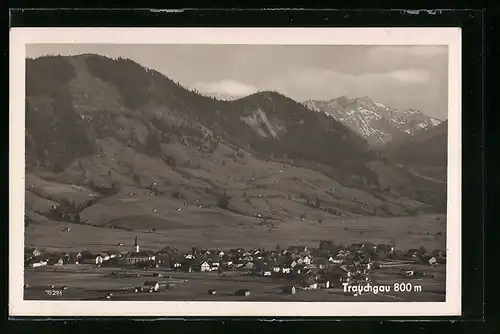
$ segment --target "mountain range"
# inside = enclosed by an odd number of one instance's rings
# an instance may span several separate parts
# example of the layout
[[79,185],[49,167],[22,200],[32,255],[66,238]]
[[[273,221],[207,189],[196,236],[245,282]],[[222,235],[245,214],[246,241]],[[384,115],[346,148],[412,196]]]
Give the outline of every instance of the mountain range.
[[374,101],[368,97],[354,98],[343,96],[338,98],[326,101],[316,100],[309,100],[304,102],[304,105],[311,109],[330,115],[354,131],[367,140],[372,147],[378,148],[392,141],[396,142],[407,137],[413,136],[419,131],[437,126],[442,121],[426,115],[420,111],[412,109],[404,110],[400,110],[387,106],[382,103]]
[[248,95],[240,95],[224,93],[216,92],[202,92],[201,95],[214,98],[215,99],[222,101],[233,101],[244,97]]
[[[428,128],[422,140],[408,140],[387,150],[375,150],[355,131],[327,113],[314,111],[288,97],[273,91],[259,92],[236,100],[224,101],[189,90],[160,73],[123,58],[114,59],[91,54],[74,56],[49,56],[26,60],[26,214],[34,221],[58,220],[50,212],[55,205],[68,205],[78,212],[81,218],[99,226],[139,229],[171,229],[192,224],[198,226],[216,221],[226,224],[250,224],[256,216],[270,221],[307,220],[322,220],[326,217],[366,215],[409,215],[421,211],[442,211],[445,207],[446,185],[441,174],[446,167],[442,160],[434,158],[443,152],[435,148],[433,156],[420,155],[417,163],[401,153],[409,150],[408,146],[417,145],[426,154],[425,145],[436,136],[443,137],[443,127]],[[441,139],[438,145],[447,145]]]

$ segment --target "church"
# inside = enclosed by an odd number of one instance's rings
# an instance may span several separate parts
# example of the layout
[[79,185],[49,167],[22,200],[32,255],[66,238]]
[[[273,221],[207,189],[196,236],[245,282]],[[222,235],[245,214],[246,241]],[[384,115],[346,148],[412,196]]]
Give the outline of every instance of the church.
[[141,252],[138,240],[138,238],[136,235],[135,240],[134,247],[134,251],[132,252],[127,253],[124,257],[124,259],[127,263],[132,265],[135,264],[143,262],[155,261],[156,257],[154,253],[148,252]]

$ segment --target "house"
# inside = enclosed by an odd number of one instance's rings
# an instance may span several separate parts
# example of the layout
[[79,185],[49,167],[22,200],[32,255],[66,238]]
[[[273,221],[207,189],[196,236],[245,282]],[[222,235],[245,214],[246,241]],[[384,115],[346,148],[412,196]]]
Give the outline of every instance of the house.
[[47,264],[49,265],[58,266],[62,266],[64,263],[63,259],[59,257],[53,257],[51,258],[50,258]]
[[291,245],[293,246],[288,247],[288,251],[292,253],[299,254],[308,252],[308,250],[307,246]]
[[343,264],[345,260],[345,256],[340,255],[336,255],[336,256],[332,258],[331,256],[330,258],[330,262],[334,264]]
[[323,278],[323,279],[318,280],[318,286],[319,288],[328,289],[330,288],[330,281],[326,279]]
[[253,261],[253,257],[249,255],[247,255],[242,258],[240,258],[240,260],[245,261]]
[[37,260],[39,261],[32,262],[31,265],[33,268],[38,267],[45,266],[47,265],[47,261],[41,260]]
[[270,276],[272,275],[272,271],[270,270],[265,270],[262,272],[263,276]]
[[315,263],[319,269],[324,269],[328,266],[329,262],[326,258],[317,258],[315,261]]
[[428,261],[429,265],[432,265],[430,266],[437,264],[437,259],[435,257],[431,257]]
[[212,289],[210,290],[208,290],[208,294],[211,295],[215,295],[216,294],[216,290]]
[[235,295],[242,296],[249,296],[250,294],[250,290],[246,289],[240,289],[235,292]]
[[364,244],[362,243],[353,243],[349,248],[350,251],[355,252],[361,251],[364,247]]
[[99,265],[103,263],[103,258],[98,254],[96,255],[86,256],[82,259],[81,263],[90,264],[94,264]]
[[70,253],[66,253],[63,255],[63,259],[64,263],[71,264],[79,264],[80,260],[82,256],[80,252],[77,253],[73,252],[68,252]]
[[42,253],[39,249],[35,248],[27,248],[25,251],[25,257],[32,257],[32,258],[40,256]]
[[413,258],[417,258],[419,253],[419,250],[417,249],[409,249],[407,253],[406,254],[407,257]]
[[171,262],[172,258],[170,254],[160,253],[158,254],[156,254],[156,261],[163,267],[171,267]]
[[318,283],[313,279],[309,277],[307,278],[305,278],[302,283],[303,283],[304,287],[308,289],[317,289],[318,287]]
[[250,261],[250,262],[245,263],[244,267],[246,268],[244,269],[254,269],[255,265],[254,263]]
[[183,257],[188,260],[192,260],[196,257],[192,254],[187,254]]
[[108,261],[110,259],[110,255],[109,254],[105,252],[102,252],[98,254],[102,257],[103,261]]
[[105,253],[109,255],[109,259],[113,259],[118,258],[120,254],[119,253],[118,251],[112,250],[108,250],[110,251],[105,251]]
[[414,276],[415,273],[414,270],[410,269],[402,269],[399,274],[401,275],[399,276]]
[[159,282],[157,281],[146,281],[142,287],[143,291],[158,291],[159,289]]
[[287,267],[286,267],[282,268],[283,275],[284,274],[290,274],[291,270],[291,268]]
[[156,255],[149,252],[135,252],[131,253],[128,253],[125,257],[125,261],[129,264],[135,264],[143,262],[154,261],[155,261],[156,257]]
[[211,267],[209,263],[206,261],[204,261],[200,266],[200,271],[204,272],[208,272],[211,271]]
[[184,272],[189,272],[189,273],[193,272],[193,266],[191,264],[187,263],[182,263],[180,268],[179,269]]
[[310,264],[311,262],[311,258],[308,256],[303,256],[305,257],[300,257],[297,261],[297,263],[302,265],[303,264]]
[[292,295],[296,293],[296,289],[295,286],[285,286],[282,291],[284,292],[282,293],[288,294],[292,294]]
[[273,272],[279,273],[281,270],[282,269],[278,266],[274,266],[272,269]]
[[340,287],[342,283],[343,282],[347,281],[348,278],[346,272],[341,269],[337,268],[333,270],[326,273],[322,278],[329,281],[329,286],[332,287]]

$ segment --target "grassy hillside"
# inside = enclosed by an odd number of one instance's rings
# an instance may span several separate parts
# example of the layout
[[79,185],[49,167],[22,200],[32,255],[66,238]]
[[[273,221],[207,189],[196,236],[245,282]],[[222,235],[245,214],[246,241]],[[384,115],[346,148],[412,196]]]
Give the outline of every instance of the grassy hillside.
[[[262,92],[234,101],[219,101],[188,90],[159,73],[125,59],[112,59],[94,55],[82,55],[71,57],[46,57],[27,60],[26,173],[26,213],[33,221],[27,232],[27,240],[45,240],[43,226],[57,229],[69,223],[82,231],[98,229],[104,239],[127,232],[151,235],[176,231],[201,239],[214,240],[228,237],[214,235],[226,230],[251,236],[254,230],[281,238],[289,227],[321,226],[364,217],[414,216],[433,209],[434,200],[411,192],[416,189],[425,192],[434,189],[435,183],[427,176],[391,165],[381,165],[362,139],[333,118],[310,110],[289,98],[274,92]],[[56,235],[60,237],[69,233],[60,230]]]
[[444,121],[435,127],[418,132],[415,136],[406,138],[405,139],[386,146],[383,153],[391,162],[408,165],[427,166],[447,166],[448,122]]

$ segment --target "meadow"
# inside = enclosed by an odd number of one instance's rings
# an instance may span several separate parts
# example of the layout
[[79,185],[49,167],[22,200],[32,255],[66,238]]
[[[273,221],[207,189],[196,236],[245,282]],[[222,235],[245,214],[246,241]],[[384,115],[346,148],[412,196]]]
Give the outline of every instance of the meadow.
[[[215,273],[196,273],[164,272],[164,278],[152,278],[152,271],[133,270],[129,273],[140,273],[141,277],[117,277],[109,274],[114,271],[118,272],[121,268],[94,268],[78,269],[74,266],[66,266],[66,268],[54,270],[50,268],[31,268],[25,271],[25,281],[29,284],[29,288],[25,289],[25,299],[32,300],[90,300],[103,299],[107,293],[113,292],[112,300],[177,301],[312,301],[347,302],[376,301],[383,302],[406,301],[444,301],[445,293],[445,268],[441,267],[431,270],[438,273],[437,279],[424,278],[414,279],[399,277],[394,269],[383,269],[377,270],[375,276],[379,278],[374,284],[391,286],[395,283],[410,283],[414,286],[422,286],[422,291],[400,292],[392,291],[385,293],[364,293],[357,295],[346,293],[342,287],[306,291],[297,288],[294,296],[282,292],[282,286],[294,285],[293,281],[259,276],[248,276],[238,272],[230,272],[225,276],[221,276]],[[133,288],[142,285],[144,280],[159,280],[160,286],[160,291],[152,293],[146,292],[133,292]],[[65,285],[69,288],[63,291],[61,296],[47,296],[46,291],[51,284],[57,287]],[[250,296],[239,296],[234,293],[237,289],[247,289],[251,292]],[[213,289],[217,291],[215,295],[209,295],[208,291]],[[162,269],[154,269],[154,272],[162,272]],[[429,271],[428,265],[422,270]]]
[[[90,226],[60,222],[33,224],[25,229],[25,247],[37,247],[57,251],[79,251],[83,250],[98,251],[113,249],[128,251],[132,250],[135,236],[139,238],[141,249],[157,250],[169,245],[186,250],[194,246],[206,248],[219,248],[254,247],[273,248],[277,245],[284,247],[297,244],[312,246],[318,246],[320,240],[331,240],[338,244],[350,244],[354,242],[394,243],[397,249],[405,250],[422,246],[429,250],[446,248],[446,218],[442,215],[424,215],[413,217],[360,217],[348,219],[328,219],[322,222],[312,221],[293,220],[282,222],[273,222],[272,227],[263,224],[261,220],[249,217],[244,217],[221,210],[204,211],[198,210],[196,219],[185,219],[183,225],[170,225],[162,220],[163,228],[154,232],[141,230],[126,230],[115,228]],[[147,215],[136,223],[148,226]],[[71,231],[64,231],[69,227]],[[120,242],[124,246],[117,246]]]

